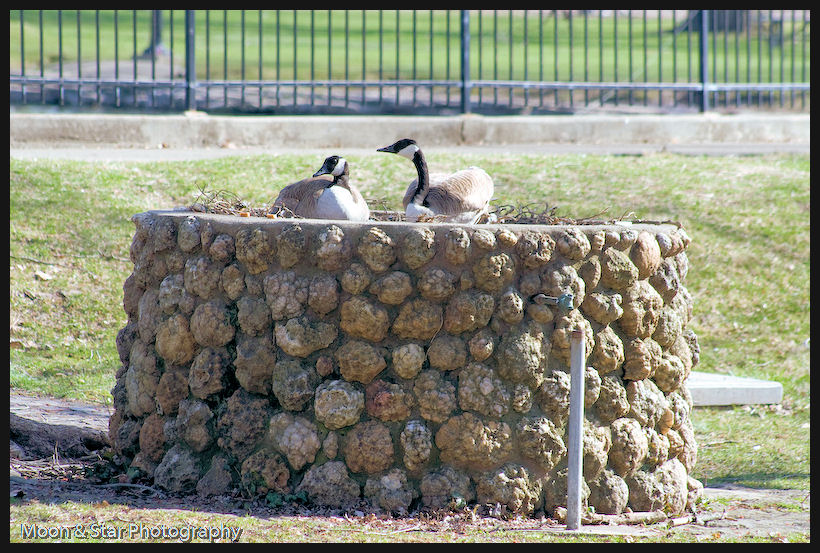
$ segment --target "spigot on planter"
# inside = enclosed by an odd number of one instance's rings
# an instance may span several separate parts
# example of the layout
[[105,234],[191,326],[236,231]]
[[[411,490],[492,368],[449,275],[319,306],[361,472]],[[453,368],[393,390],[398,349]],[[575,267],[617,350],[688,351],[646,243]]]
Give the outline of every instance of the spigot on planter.
[[541,305],[549,304],[558,306],[566,310],[570,310],[573,309],[573,294],[568,293],[562,294],[557,297],[551,296],[541,293],[535,295],[531,298],[534,303]]

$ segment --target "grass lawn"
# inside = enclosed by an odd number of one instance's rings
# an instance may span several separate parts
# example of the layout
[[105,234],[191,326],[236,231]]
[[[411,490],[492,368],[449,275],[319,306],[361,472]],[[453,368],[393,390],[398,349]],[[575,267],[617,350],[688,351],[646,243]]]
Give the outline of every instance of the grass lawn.
[[[695,299],[695,316],[690,326],[699,337],[701,352],[699,370],[772,380],[782,383],[785,397],[780,408],[754,407],[698,408],[692,417],[700,447],[698,463],[692,476],[706,482],[731,482],[752,486],[809,489],[810,469],[810,295],[810,163],[808,155],[704,157],[657,154],[644,156],[540,155],[486,155],[428,154],[431,170],[456,169],[472,163],[483,167],[496,179],[496,204],[538,204],[556,206],[558,215],[577,218],[604,213],[614,218],[630,213],[640,219],[681,221],[693,241],[688,251],[691,267],[685,283]],[[202,189],[231,191],[256,207],[270,203],[282,186],[314,172],[322,160],[306,155],[226,157],[203,161],[140,163],[10,159],[10,387],[21,391],[106,403],[119,364],[115,336],[127,321],[122,305],[122,284],[133,269],[128,252],[134,229],[129,216],[144,211],[192,204]],[[414,175],[412,166],[387,155],[348,156],[353,179],[368,199],[379,200],[379,207],[398,208],[406,184]]]

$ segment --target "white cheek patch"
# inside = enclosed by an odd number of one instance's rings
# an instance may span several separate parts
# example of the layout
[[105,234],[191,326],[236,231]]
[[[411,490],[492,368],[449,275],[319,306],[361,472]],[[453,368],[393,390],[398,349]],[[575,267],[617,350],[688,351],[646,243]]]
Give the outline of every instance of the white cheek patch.
[[339,159],[331,174],[334,176],[340,176],[343,174],[347,161],[343,158],[339,158]]
[[416,144],[411,144],[396,153],[408,159],[412,160],[415,154],[420,149]]

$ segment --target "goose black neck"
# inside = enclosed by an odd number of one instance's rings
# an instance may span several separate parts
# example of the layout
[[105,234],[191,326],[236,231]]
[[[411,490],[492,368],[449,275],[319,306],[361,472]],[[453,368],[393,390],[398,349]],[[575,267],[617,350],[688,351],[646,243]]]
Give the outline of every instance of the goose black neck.
[[415,153],[412,161],[416,168],[418,176],[417,185],[412,201],[417,204],[426,205],[426,198],[429,186],[429,176],[426,162],[421,150],[417,150]]

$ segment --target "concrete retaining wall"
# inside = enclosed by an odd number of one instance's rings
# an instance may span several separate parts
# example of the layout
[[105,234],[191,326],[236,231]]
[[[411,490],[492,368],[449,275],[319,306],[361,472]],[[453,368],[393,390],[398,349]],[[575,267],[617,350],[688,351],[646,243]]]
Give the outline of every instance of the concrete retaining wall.
[[[122,365],[117,375],[110,435],[119,459],[131,473],[173,493],[223,494],[237,490],[248,497],[299,495],[311,503],[343,509],[363,505],[396,512],[474,504],[499,504],[509,512],[532,514],[566,504],[570,334],[578,325],[586,330],[584,500],[601,514],[662,509],[678,514],[695,500],[702,486],[689,476],[698,456],[690,414],[692,402],[683,382],[698,360],[697,338],[687,327],[694,303],[686,288],[688,235],[674,225],[580,226],[418,224],[277,219],[169,211],[138,214],[130,254],[135,268],[124,285],[123,306],[129,320],[116,339]],[[556,306],[538,294],[555,297],[571,293],[570,303]]]
[[160,143],[170,148],[217,148],[225,146],[287,148],[374,148],[409,135],[427,147],[450,146],[498,146],[520,144],[585,144],[589,145],[626,144],[698,144],[771,143],[810,144],[810,118],[809,114],[677,115],[622,115],[520,116],[485,117],[476,115],[415,117],[389,116],[211,116],[201,113],[168,116],[10,113],[10,148],[37,145],[64,146],[80,144],[111,145],[122,148],[156,148]]

